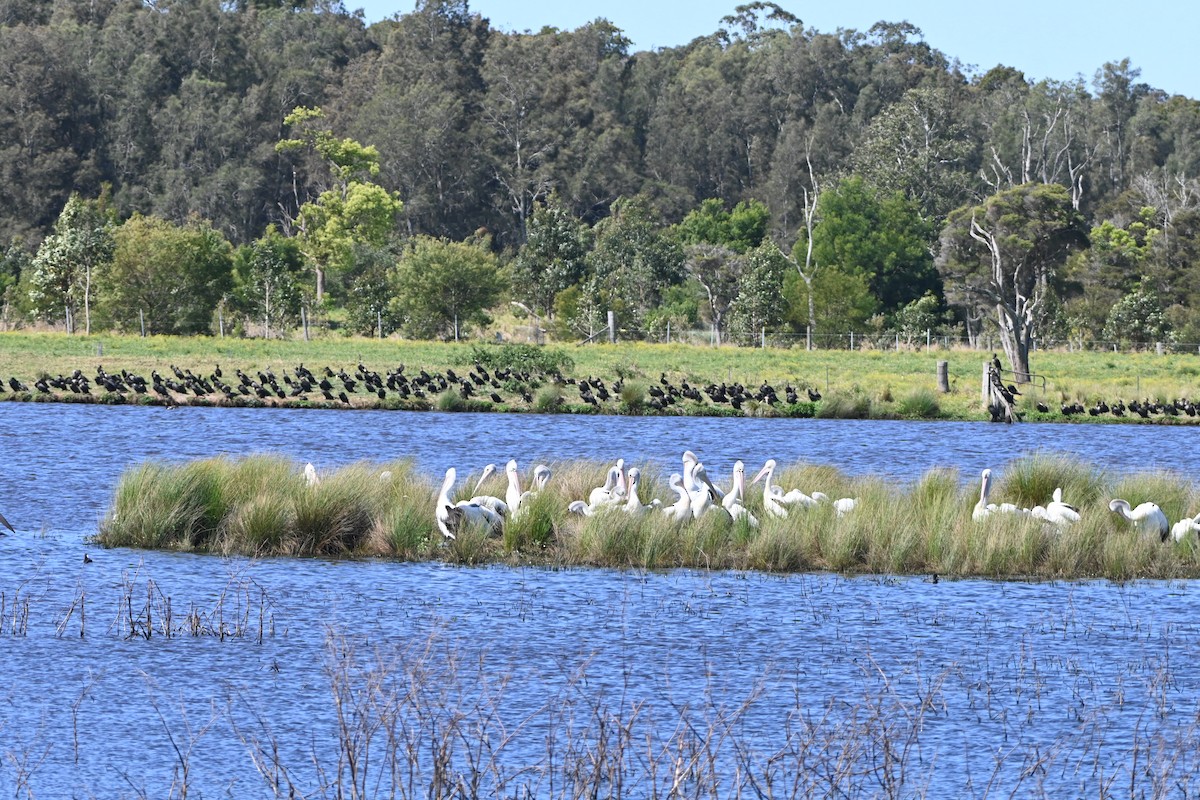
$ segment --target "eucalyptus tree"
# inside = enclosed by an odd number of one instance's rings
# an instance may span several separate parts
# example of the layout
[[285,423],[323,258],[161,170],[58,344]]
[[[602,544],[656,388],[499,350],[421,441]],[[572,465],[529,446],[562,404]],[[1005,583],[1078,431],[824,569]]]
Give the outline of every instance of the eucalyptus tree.
[[963,118],[965,110],[958,91],[946,88],[919,88],[910,90],[871,121],[853,158],[854,171],[885,195],[898,191],[919,204],[922,214],[936,220],[942,219],[949,210],[973,199],[978,180],[974,177],[978,162],[977,145],[968,134]]
[[553,319],[555,311],[555,297],[561,292],[581,282],[586,275],[587,267],[586,259],[591,245],[591,232],[588,226],[577,219],[556,195],[551,195],[545,202],[538,205],[528,223],[528,236],[511,263],[513,297],[526,304],[536,313]]
[[963,305],[975,301],[995,307],[1002,344],[1013,371],[1021,377],[1029,374],[1029,342],[1038,316],[1052,290],[1056,274],[1072,250],[1087,245],[1087,231],[1082,217],[1072,206],[1069,193],[1062,185],[1029,183],[994,194],[979,205],[965,206],[950,213],[941,235],[937,264],[949,297]]
[[81,304],[84,312],[85,333],[90,335],[92,327],[92,304],[96,275],[113,258],[115,221],[106,196],[89,202],[73,192],[54,225],[52,233],[43,240],[31,264],[31,301],[40,316],[56,316],[59,311],[64,311],[67,333],[73,333],[75,313]]
[[319,304],[324,300],[327,272],[331,270],[336,274],[348,273],[354,266],[355,247],[360,244],[380,246],[394,234],[396,217],[404,205],[397,196],[369,180],[378,174],[378,150],[348,138],[339,138],[325,126],[323,110],[299,107],[286,117],[283,124],[292,128],[297,137],[280,141],[275,148],[282,153],[316,153],[326,171],[327,188],[302,203],[297,195],[298,208],[292,220],[293,227],[302,244],[303,251],[315,274],[315,301]]
[[78,26],[36,27],[21,25],[0,28],[0,242],[18,236],[35,239],[50,227],[73,188],[86,193],[99,192],[100,184],[95,148],[100,122],[96,101],[80,63],[82,44],[87,40],[86,32]]
[[487,189],[492,177],[485,148],[479,146],[487,128],[480,122],[485,88],[482,67],[489,40],[498,34],[491,31],[485,18],[469,10],[467,0],[421,0],[413,12],[374,24],[368,32],[376,46],[348,63],[339,93],[328,109],[353,137],[376,144],[380,154],[378,182],[405,197],[402,219],[409,235],[419,233],[461,239],[492,219]]
[[615,312],[626,321],[639,326],[646,312],[661,302],[665,288],[683,280],[683,251],[676,239],[665,231],[661,221],[644,198],[634,197],[614,201],[611,215],[594,225],[594,245],[587,258],[588,267],[594,280],[589,283],[593,297],[588,301]]
[[259,239],[238,249],[234,257],[233,276],[233,289],[239,308],[245,312],[248,323],[263,323],[265,337],[270,337],[272,331],[281,332],[293,324],[300,313],[301,303],[300,281],[304,267],[303,256],[296,240],[283,236],[274,226],[270,226]]

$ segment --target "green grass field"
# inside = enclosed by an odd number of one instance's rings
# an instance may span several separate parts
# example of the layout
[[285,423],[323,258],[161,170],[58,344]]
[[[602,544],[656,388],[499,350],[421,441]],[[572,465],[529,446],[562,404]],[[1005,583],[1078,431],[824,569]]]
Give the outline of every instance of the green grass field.
[[[765,381],[780,390],[788,383],[801,392],[810,387],[824,395],[818,406],[793,410],[800,415],[906,418],[978,419],[986,415],[979,400],[982,364],[992,354],[964,349],[923,351],[863,351],[717,347],[631,343],[610,345],[550,345],[548,350],[568,356],[574,364],[567,375],[599,377],[608,382],[623,378],[635,397],[664,375],[674,384],[741,383],[753,390]],[[468,369],[481,348],[486,353],[498,346],[487,342],[445,343],[323,336],[310,342],[202,337],[70,336],[48,333],[0,333],[0,380],[5,381],[4,399],[17,399],[6,384],[13,375],[29,386],[38,377],[70,374],[75,369],[94,377],[98,364],[111,373],[127,370],[148,376],[153,369],[167,375],[171,364],[204,376],[219,363],[227,375],[240,368],[251,374],[267,368],[281,372],[302,363],[314,371],[325,366],[352,371],[359,362],[378,372],[405,364],[410,374],[419,370]],[[1030,367],[1042,378],[1026,389],[1018,407],[1028,420],[1062,419],[1059,408],[1064,402],[1097,403],[1147,399],[1158,402],[1200,395],[1200,356],[1047,351],[1033,354]],[[507,394],[500,405],[477,401],[465,406],[473,409],[540,410],[551,404],[525,403]],[[936,391],[937,362],[948,361],[951,390],[947,395]],[[601,410],[617,413],[645,410],[638,402],[612,403]],[[787,413],[755,405],[740,412],[747,414]],[[361,396],[352,398],[352,404],[392,407]],[[699,405],[676,409],[674,413],[708,413]],[[1121,420],[1105,415],[1097,419],[1130,422],[1139,420],[1130,414]],[[1157,421],[1184,422],[1196,419],[1181,415]],[[448,401],[440,406],[431,398],[428,407],[464,407]],[[1039,401],[1050,407],[1047,415],[1035,410]],[[568,405],[577,399],[564,392]]]

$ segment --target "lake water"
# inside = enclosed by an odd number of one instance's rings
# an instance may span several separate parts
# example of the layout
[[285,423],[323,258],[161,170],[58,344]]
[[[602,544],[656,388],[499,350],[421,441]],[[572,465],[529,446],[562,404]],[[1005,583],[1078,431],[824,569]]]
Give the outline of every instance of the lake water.
[[1118,792],[1190,796],[1200,789],[1200,627],[1194,583],[1012,583],[818,575],[469,568],[432,564],[232,559],[97,548],[88,544],[121,470],[141,460],[274,451],[327,468],[356,460],[410,456],[433,476],[452,465],[468,472],[490,462],[622,457],[673,471],[684,448],[695,450],[718,477],[736,460],[810,461],[907,481],[934,466],[958,466],[966,477],[1033,451],[1067,452],[1114,471],[1193,470],[1197,432],[1185,427],[633,418],[327,411],[138,408],[2,403],[0,445],[6,459],[0,509],[20,531],[0,542],[0,794],[48,797],[169,797],[266,797],[342,795],[423,796],[434,783],[456,796],[559,797],[598,783],[604,796],[644,797],[675,785],[695,796],[795,796],[1101,796]]

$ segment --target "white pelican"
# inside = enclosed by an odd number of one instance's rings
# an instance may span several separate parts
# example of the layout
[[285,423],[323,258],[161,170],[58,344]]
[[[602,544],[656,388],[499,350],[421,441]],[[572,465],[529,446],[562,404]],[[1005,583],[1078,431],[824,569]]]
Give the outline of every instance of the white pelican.
[[785,494],[781,488],[772,485],[772,476],[777,462],[773,459],[768,459],[763,467],[750,483],[757,483],[761,478],[764,482],[763,497],[765,510],[774,517],[787,519],[789,507],[793,506],[804,507],[814,507],[827,498],[823,493],[816,492],[811,496],[805,494],[799,490],[791,490]]
[[1054,490],[1052,501],[1045,507],[1035,506],[1030,513],[1034,517],[1051,524],[1061,529],[1068,527],[1082,518],[1076,508],[1062,501],[1062,491],[1060,486]]
[[[704,465],[698,462],[693,462],[685,466],[685,472],[683,478],[685,488],[688,492],[690,498],[692,514],[694,518],[698,519],[714,506],[713,500],[721,495],[708,477]],[[687,489],[689,476],[694,489]]]
[[455,532],[465,525],[487,526],[493,533],[497,533],[502,529],[503,519],[499,514],[484,506],[464,501],[455,504],[450,498],[450,491],[456,480],[456,469],[450,466],[447,471],[436,501],[435,520],[445,539],[456,539]]
[[304,475],[308,486],[316,486],[319,482],[319,478],[315,466],[310,462],[306,464],[304,471]]
[[745,470],[744,463],[738,459],[735,463],[733,470],[733,481],[731,489],[722,500],[721,505],[735,522],[745,518],[751,526],[757,528],[759,524],[757,519],[744,505],[743,501],[745,490]]
[[833,503],[837,517],[842,517],[848,514],[856,508],[860,498],[840,498]]
[[691,504],[691,498],[684,487],[682,477],[679,473],[672,473],[667,484],[679,495],[677,501],[670,506],[665,506],[662,510],[665,515],[674,521],[679,522],[689,521],[692,517]]
[[[686,450],[682,457],[683,468],[682,477],[685,490],[694,498],[707,484],[707,490],[711,492],[713,501],[724,499],[724,492],[706,479],[702,472],[702,467],[696,455],[691,450]],[[701,467],[701,473],[696,472],[696,467]]]
[[[13,527],[4,516],[0,513],[0,525],[2,525],[10,531],[16,533],[15,529]],[[0,535],[3,535],[1,531]]]
[[630,469],[627,474],[628,484],[627,492],[629,497],[622,507],[625,513],[635,516],[642,516],[660,506],[660,501],[656,499],[649,504],[643,505],[638,495],[638,491],[640,480],[640,470],[636,467]]
[[[466,503],[479,505],[489,509],[498,515],[505,516],[509,514],[509,505],[503,500],[493,495],[475,494]],[[495,464],[486,464],[473,490],[474,492],[478,492],[480,488],[497,469]]]
[[[592,507],[586,502],[582,500],[576,500],[568,504],[568,512],[590,517],[596,514],[597,509]],[[608,506],[602,506],[604,509]]]
[[617,503],[620,499],[616,493],[615,488],[620,478],[621,471],[619,467],[615,466],[609,469],[604,486],[595,488],[590,493],[586,505],[593,508],[604,505]]
[[989,469],[984,469],[981,474],[981,485],[980,498],[974,507],[972,514],[972,518],[977,522],[981,521],[991,514],[995,507],[994,505],[989,505],[988,502],[992,478],[992,471]]
[[1011,503],[1003,503],[999,505],[988,502],[992,481],[992,470],[984,469],[981,474],[981,488],[980,499],[973,508],[972,517],[976,522],[981,521],[992,513],[1011,513],[1027,515],[1031,513],[1029,509],[1020,507]]
[[623,458],[618,458],[615,466],[617,471],[617,479],[613,491],[614,498],[623,500],[627,496],[628,482],[627,475]]
[[391,470],[384,470],[380,472],[379,477],[380,482],[385,483],[391,481],[393,477],[393,474]]
[[1167,518],[1158,505],[1152,502],[1145,502],[1132,509],[1128,501],[1121,499],[1114,499],[1109,503],[1110,510],[1120,514],[1131,523],[1136,531],[1143,536],[1155,536],[1161,541],[1165,541],[1170,532],[1170,525]]
[[523,499],[523,495],[520,484],[518,465],[515,459],[511,459],[507,462],[505,470],[508,483],[505,496],[505,500],[510,514],[517,514]]
[[530,491],[537,492],[544,490],[550,479],[552,474],[551,469],[547,466],[543,464],[539,464],[534,468],[533,475],[533,482],[534,488]]
[[1189,534],[1194,532],[1200,534],[1200,513],[1195,518],[1185,518],[1176,523],[1172,527],[1171,534],[1175,542],[1179,542],[1186,538]]

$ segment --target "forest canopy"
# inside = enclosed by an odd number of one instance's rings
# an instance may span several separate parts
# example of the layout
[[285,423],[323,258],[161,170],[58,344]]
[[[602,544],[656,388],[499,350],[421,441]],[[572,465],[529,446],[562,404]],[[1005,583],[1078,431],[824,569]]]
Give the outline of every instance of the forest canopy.
[[[335,0],[0,0],[0,280],[6,322],[124,329],[146,320],[161,331],[213,331],[217,313],[261,321],[263,333],[285,331],[302,310],[342,309],[348,329],[442,336],[488,319],[487,308],[523,306],[560,336],[588,336],[612,309],[639,335],[707,325],[719,340],[752,338],[756,329],[897,334],[926,314],[943,331],[972,338],[1005,326],[969,264],[972,211],[1010,206],[1018,215],[1045,185],[1072,215],[1073,235],[1037,268],[1038,303],[1023,322],[1027,337],[1047,345],[1128,336],[1133,344],[1200,341],[1200,102],[1147,86],[1129,60],[1078,67],[1094,77],[1031,81],[1013,64],[972,75],[907,22],[880,22],[865,31],[818,32],[774,2],[736,6],[715,32],[678,47],[634,52],[620,29],[602,18],[577,29],[516,33],[495,29],[464,0],[419,0],[414,11],[370,25]],[[488,289],[447,305],[413,265],[423,261]],[[185,304],[164,294],[181,269],[194,289]],[[199,247],[191,259],[170,257],[171,247]]]

